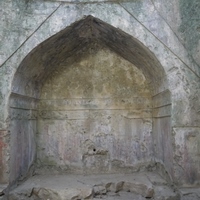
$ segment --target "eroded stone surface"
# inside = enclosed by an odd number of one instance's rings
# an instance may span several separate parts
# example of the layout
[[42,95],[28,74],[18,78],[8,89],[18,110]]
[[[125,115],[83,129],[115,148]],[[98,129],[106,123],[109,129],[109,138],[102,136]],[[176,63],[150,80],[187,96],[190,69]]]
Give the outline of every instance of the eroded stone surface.
[[[155,90],[152,95],[156,95],[164,91],[169,91],[171,95],[171,105],[162,104],[160,108],[155,108],[153,114],[155,120],[153,122],[153,133],[155,149],[155,161],[164,165],[167,172],[173,180],[181,184],[199,184],[199,154],[198,150],[200,113],[199,96],[199,78],[200,70],[199,66],[194,63],[194,59],[199,64],[199,12],[199,0],[189,0],[171,1],[159,0],[145,1],[131,1],[127,2],[119,1],[115,2],[82,0],[61,3],[58,1],[21,1],[11,0],[9,1],[1,1],[0,8],[2,19],[0,23],[0,35],[1,39],[0,52],[0,63],[5,63],[0,68],[0,129],[7,132],[2,141],[0,155],[2,155],[1,166],[2,181],[14,181],[26,175],[34,160],[35,152],[35,143],[34,138],[36,131],[35,120],[37,116],[34,111],[35,108],[27,97],[18,97],[14,99],[14,106],[17,108],[11,108],[9,113],[8,106],[13,107],[13,94],[10,99],[12,103],[9,102],[9,97],[11,90],[29,96],[37,96],[38,92],[36,85],[29,76],[33,71],[37,76],[44,69],[42,65],[36,68],[36,62],[31,61],[24,70],[17,70],[16,76],[14,76],[17,68],[29,52],[39,44],[54,34],[65,28],[75,21],[79,20],[88,15],[92,15],[117,28],[121,29],[140,42],[148,48],[155,56],[160,63],[166,75],[162,77],[155,68],[148,68],[149,60],[147,54],[145,61],[141,64],[140,53],[144,51],[139,51],[135,58],[131,53],[132,62],[138,60],[135,64],[139,62],[138,69],[143,67],[143,72],[147,72],[147,67],[152,76],[152,81],[159,80],[159,84],[154,82]],[[66,112],[42,112],[41,114],[46,120],[51,117],[62,119],[66,117]],[[112,160],[112,164],[124,168],[124,162],[120,160]],[[104,149],[103,155],[97,155],[98,159],[102,156],[104,160],[109,160],[108,151]],[[94,160],[92,156],[84,161],[86,166]],[[37,57],[47,61],[44,54],[39,52]],[[76,113],[81,120],[85,117],[85,113]],[[116,45],[116,40],[109,40],[113,42],[108,46],[113,47]],[[6,149],[2,147],[5,141],[8,145]],[[74,120],[73,111],[70,115],[71,120]],[[12,136],[16,136],[9,141],[10,131]],[[123,41],[126,47],[131,43]],[[126,58],[127,51],[121,52]],[[52,62],[46,62],[45,66],[49,66]],[[43,74],[48,74],[49,70],[44,70]],[[115,35],[118,31],[109,34],[109,36]],[[106,163],[100,162],[100,164],[107,167]],[[50,56],[50,61],[53,61],[53,56]],[[11,158],[11,168],[8,164]],[[99,147],[98,152],[103,151]],[[61,57],[57,57],[57,62]],[[11,124],[11,129],[7,127]],[[143,151],[145,147],[141,146]],[[115,47],[116,51],[119,46]],[[138,114],[134,113],[133,117]],[[22,145],[20,141],[24,141]]]
[[190,187],[184,187],[186,188],[181,188],[180,190],[181,200],[199,200],[200,198],[200,191],[199,187],[192,187],[194,188]]
[[117,171],[121,171],[125,168],[134,168],[138,163],[145,162],[151,162],[151,158],[153,154],[152,139],[151,133],[152,129],[151,110],[151,99],[150,94],[151,90],[145,77],[142,72],[133,65],[107,49],[94,49],[83,59],[69,66],[63,63],[61,69],[57,68],[47,79],[41,91],[41,100],[38,106],[39,111],[37,147],[38,151],[37,158],[40,165],[49,165],[64,168],[76,173],[76,171],[87,173],[105,173]]
[[[76,176],[69,175],[61,176],[63,175],[51,176],[36,176],[27,181],[17,188],[12,191],[9,195],[9,199],[15,200],[22,199],[32,199],[37,198],[57,200],[99,199],[122,199],[126,200],[130,199],[137,199],[142,200],[147,198],[157,200],[180,200],[178,193],[171,189],[162,178],[158,175],[154,173],[139,173],[140,174],[124,175],[117,174],[111,175],[92,175],[88,176],[74,175]],[[159,186],[151,184],[147,177],[149,175],[149,177],[153,177],[154,181],[164,183],[164,185],[160,184]]]
[[174,191],[174,189],[167,186],[156,186],[154,192],[155,192],[154,197],[157,200],[178,200],[180,199],[180,195],[176,192],[178,191]]

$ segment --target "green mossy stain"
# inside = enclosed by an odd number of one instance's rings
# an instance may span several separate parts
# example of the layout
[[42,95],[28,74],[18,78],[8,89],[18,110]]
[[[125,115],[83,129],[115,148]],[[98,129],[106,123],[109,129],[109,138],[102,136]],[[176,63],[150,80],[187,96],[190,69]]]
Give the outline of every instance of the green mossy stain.
[[179,0],[180,7],[180,11],[181,17],[182,22],[179,28],[179,30],[183,35],[185,44],[190,54],[193,54],[196,49],[198,44],[200,40],[200,31],[199,33],[200,27],[200,1],[198,0]]

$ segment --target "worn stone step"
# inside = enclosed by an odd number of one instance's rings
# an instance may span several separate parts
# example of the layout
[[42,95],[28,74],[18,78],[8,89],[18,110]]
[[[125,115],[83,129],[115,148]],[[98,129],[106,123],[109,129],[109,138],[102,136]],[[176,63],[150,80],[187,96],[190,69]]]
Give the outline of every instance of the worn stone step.
[[[121,199],[125,200],[136,199],[142,200],[147,198],[154,200],[180,200],[178,193],[168,186],[164,180],[160,176],[156,174],[149,173],[149,175],[145,173],[136,173],[134,174],[118,174],[96,175],[90,175],[86,176],[82,175],[39,175],[32,177],[16,188],[9,193],[9,200],[35,200],[39,199],[46,200],[73,200],[96,199]],[[152,184],[160,182],[158,184]]]

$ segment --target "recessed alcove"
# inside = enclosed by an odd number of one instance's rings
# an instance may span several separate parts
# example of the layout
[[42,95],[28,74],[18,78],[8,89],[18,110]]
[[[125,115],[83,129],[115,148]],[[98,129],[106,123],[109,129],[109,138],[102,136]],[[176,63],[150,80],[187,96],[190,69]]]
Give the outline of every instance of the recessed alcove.
[[56,167],[64,169],[69,172],[90,173],[113,173],[117,171],[129,170],[142,164],[153,161],[152,121],[152,106],[151,89],[143,73],[131,63],[120,57],[108,49],[95,45],[95,47],[91,47],[85,52],[83,58],[66,67],[65,62],[53,72],[49,76],[41,89],[41,94],[38,106],[38,128],[37,140],[38,145],[37,158],[41,166]]
[[151,168],[155,168],[156,163],[160,163],[172,177],[172,149],[168,148],[172,145],[171,136],[171,97],[163,68],[152,53],[142,44],[134,38],[122,31],[91,16],[88,16],[54,35],[39,45],[26,56],[20,65],[14,77],[10,99],[10,139],[11,143],[10,182],[12,183],[28,175],[32,168],[39,173],[65,173],[84,174],[117,173],[128,173]]

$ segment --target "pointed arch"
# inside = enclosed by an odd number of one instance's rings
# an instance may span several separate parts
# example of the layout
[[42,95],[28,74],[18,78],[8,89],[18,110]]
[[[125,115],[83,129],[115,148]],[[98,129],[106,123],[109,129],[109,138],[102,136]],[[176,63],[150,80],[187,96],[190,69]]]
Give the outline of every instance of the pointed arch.
[[[81,60],[87,53],[89,49],[93,49],[108,48],[108,49],[129,62],[141,71],[147,80],[152,94],[151,98],[155,99],[155,110],[154,114],[156,127],[154,136],[155,142],[157,139],[161,140],[158,149],[162,149],[163,136],[165,132],[160,133],[162,122],[162,118],[158,124],[156,118],[169,117],[164,123],[168,132],[170,129],[170,112],[165,117],[165,113],[160,113],[160,107],[169,106],[170,104],[170,95],[168,91],[158,94],[159,88],[162,87],[166,89],[168,88],[162,86],[167,84],[165,77],[165,73],[163,68],[152,52],[136,39],[121,30],[114,27],[92,16],[88,16],[83,19],[74,23],[70,26],[59,32],[43,42],[33,49],[23,60],[17,70],[12,83],[12,92],[10,96],[10,116],[11,120],[10,124],[11,136],[11,169],[10,182],[14,182],[27,174],[30,168],[35,161],[36,154],[35,135],[37,131],[38,103],[41,93],[41,89],[49,76],[57,70],[65,63],[65,66],[69,66],[76,62]],[[167,93],[167,104],[163,99],[166,94]],[[131,129],[133,125],[129,124],[128,125]],[[161,161],[162,159],[158,154],[158,156]],[[161,137],[157,133],[162,135]]]

